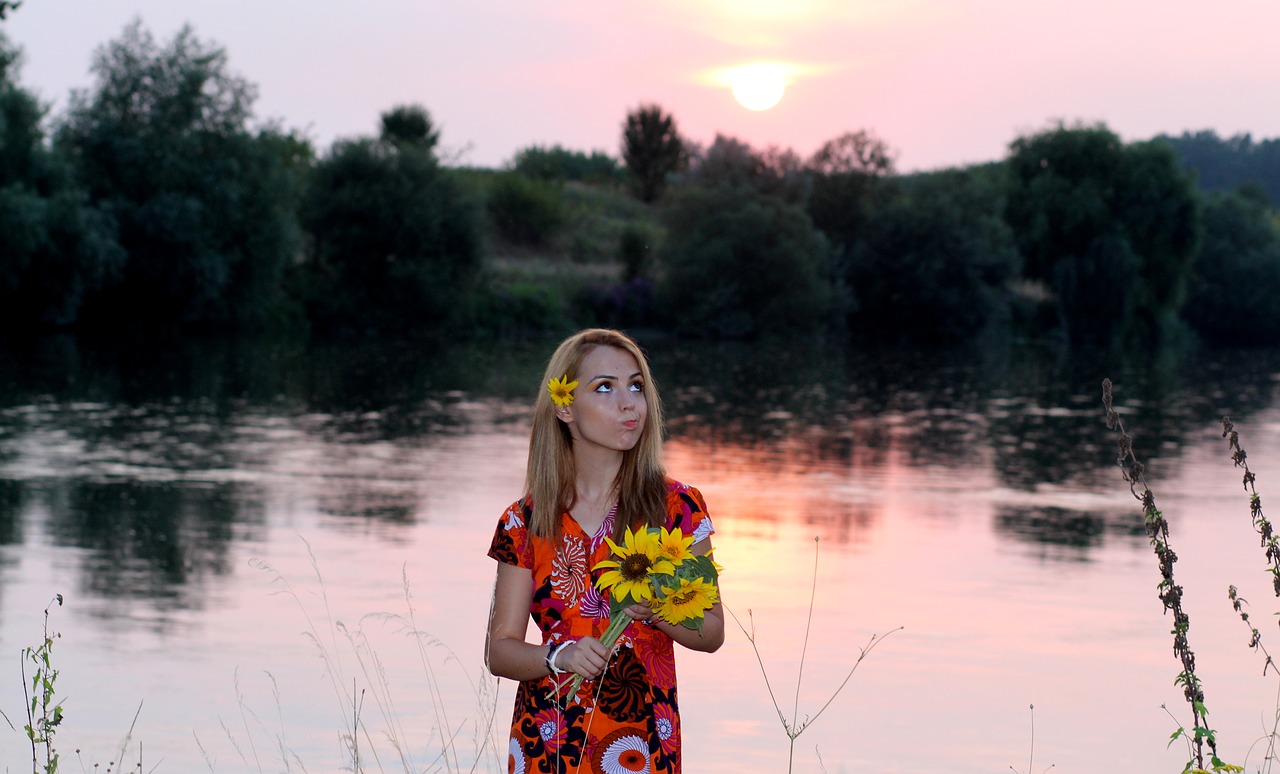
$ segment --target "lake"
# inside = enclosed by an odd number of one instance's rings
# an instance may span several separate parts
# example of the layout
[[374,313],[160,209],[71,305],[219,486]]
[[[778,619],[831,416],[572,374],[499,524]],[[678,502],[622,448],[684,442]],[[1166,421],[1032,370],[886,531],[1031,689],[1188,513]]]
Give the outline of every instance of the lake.
[[[1168,737],[1191,717],[1177,685],[1169,619],[1156,596],[1159,573],[1135,502],[1115,465],[1115,435],[1105,427],[1099,384],[1107,375],[1170,531],[1199,671],[1222,759],[1260,768],[1280,686],[1227,599],[1228,584],[1238,585],[1269,648],[1277,641],[1270,574],[1218,421],[1232,415],[1264,499],[1280,476],[1280,351],[1069,356],[1052,349],[1004,343],[952,350],[854,349],[812,341],[760,346],[641,340],[650,350],[668,414],[667,466],[674,477],[700,488],[709,502],[729,619],[725,646],[716,654],[678,653],[687,772],[824,772],[1181,771],[1188,749]],[[503,772],[513,684],[485,677],[481,655],[495,567],[484,553],[500,514],[522,491],[529,412],[553,342],[287,344],[203,339],[142,345],[56,337],[0,348],[0,711],[0,762],[13,772],[29,768],[21,649],[41,643],[46,607],[65,720],[56,733],[64,771],[116,761],[126,734],[124,765],[162,772],[313,771],[366,770]],[[791,746],[778,716],[811,723]],[[837,690],[873,638],[876,643],[842,689]]]

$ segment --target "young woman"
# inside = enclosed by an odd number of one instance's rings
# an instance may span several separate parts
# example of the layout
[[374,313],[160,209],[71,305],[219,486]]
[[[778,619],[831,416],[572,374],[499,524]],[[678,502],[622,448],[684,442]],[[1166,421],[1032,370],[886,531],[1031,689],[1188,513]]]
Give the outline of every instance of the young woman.
[[[621,544],[627,528],[667,527],[694,536],[693,553],[710,552],[712,527],[700,492],[666,477],[661,461],[662,424],[660,398],[642,351],[632,339],[617,331],[593,329],[581,331],[562,342],[550,359],[534,409],[525,495],[502,514],[488,555],[498,561],[495,595],[486,644],[486,660],[492,674],[519,681],[509,744],[509,772],[647,772],[673,774],[681,771],[681,745],[673,642],[698,651],[715,652],[723,642],[723,613],[719,604],[706,611],[701,632],[656,619],[646,603],[625,609],[631,621],[611,650],[599,642],[609,620],[609,598],[596,589],[596,565],[610,556],[606,536]],[[577,674],[586,680],[571,701],[557,687]],[[525,640],[529,617],[538,625],[538,642]]]

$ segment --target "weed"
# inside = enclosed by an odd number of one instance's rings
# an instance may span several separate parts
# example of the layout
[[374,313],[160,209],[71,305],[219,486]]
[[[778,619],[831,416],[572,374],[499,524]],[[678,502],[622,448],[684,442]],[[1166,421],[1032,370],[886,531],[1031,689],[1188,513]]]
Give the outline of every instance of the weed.
[[[1026,774],[1034,774],[1035,731],[1034,718],[1034,704],[1030,704],[1031,723],[1031,740],[1028,766]],[[1009,768],[1017,774],[1023,774],[1012,766]],[[1046,772],[1055,766],[1052,764],[1044,770]]]
[[1195,656],[1189,645],[1188,633],[1190,621],[1182,606],[1183,588],[1174,581],[1174,564],[1178,557],[1169,544],[1169,523],[1157,507],[1154,494],[1145,481],[1143,464],[1137,459],[1133,449],[1133,442],[1113,405],[1113,386],[1110,379],[1103,379],[1102,386],[1107,427],[1119,433],[1117,462],[1133,496],[1142,503],[1146,531],[1158,560],[1161,579],[1157,587],[1164,611],[1173,613],[1174,654],[1179,658],[1182,668],[1174,683],[1182,687],[1184,696],[1192,710],[1193,728],[1189,733],[1181,723],[1170,738],[1170,746],[1180,738],[1187,742],[1189,757],[1183,772],[1204,772],[1204,747],[1208,747],[1211,768],[1215,772],[1242,771],[1240,767],[1225,763],[1217,757],[1216,732],[1208,726],[1205,698],[1201,682],[1195,671]]
[[[60,607],[63,603],[63,594],[56,594],[44,610],[43,643],[38,647],[27,646],[22,652],[22,667],[25,707],[28,721],[24,728],[31,747],[33,773],[42,771],[46,774],[57,774],[60,756],[55,745],[56,733],[64,717],[61,701],[55,701],[55,685],[60,671],[53,666],[52,652],[54,641],[61,638],[61,634],[49,631],[49,611],[55,602]],[[27,663],[34,666],[29,689],[27,682]],[[43,749],[43,764],[39,759]]]
[[792,717],[788,720],[777,700],[756,640],[752,610],[748,610],[750,630],[744,626],[730,608],[725,607],[751,644],[762,672],[769,695],[785,732],[789,739],[788,772],[793,771],[795,742],[803,732],[818,719],[845,687],[861,663],[877,645],[894,632],[902,630],[901,626],[887,633],[883,637],[873,634],[867,644],[860,649],[859,655],[840,684],[817,712],[802,721],[798,719],[799,696],[812,620],[817,583],[818,538],[815,538],[815,549],[814,572],[804,640],[802,646]]
[[[1254,527],[1260,537],[1260,543],[1269,564],[1268,570],[1271,574],[1276,595],[1280,595],[1280,540],[1263,512],[1261,498],[1256,488],[1256,477],[1247,464],[1247,454],[1239,441],[1239,436],[1229,416],[1224,416],[1222,420],[1223,436],[1227,440],[1233,463],[1238,468],[1243,469],[1242,486],[1249,496],[1251,519]],[[1250,630],[1249,646],[1264,655],[1263,676],[1267,674],[1268,669],[1277,670],[1277,665],[1263,644],[1260,631],[1250,623],[1249,613],[1244,609],[1248,602],[1239,595],[1236,586],[1230,585],[1228,591],[1228,596],[1236,613]],[[1278,686],[1277,703],[1270,728],[1258,742],[1265,741],[1266,745],[1261,773],[1271,772],[1277,757],[1277,743],[1280,730],[1280,686]]]

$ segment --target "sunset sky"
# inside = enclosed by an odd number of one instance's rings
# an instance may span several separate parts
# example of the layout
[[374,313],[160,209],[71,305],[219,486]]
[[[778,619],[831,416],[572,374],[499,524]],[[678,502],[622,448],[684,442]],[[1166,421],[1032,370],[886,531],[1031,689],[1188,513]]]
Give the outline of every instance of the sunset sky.
[[[673,114],[683,135],[706,145],[722,133],[762,148],[773,144],[808,155],[823,142],[849,130],[868,129],[896,150],[899,170],[909,171],[1000,159],[1011,139],[1060,119],[1104,122],[1126,139],[1212,128],[1224,136],[1249,131],[1256,139],[1280,136],[1280,58],[1275,41],[1280,25],[1280,2],[1269,0],[741,0],[372,0],[363,3],[326,0],[27,0],[0,27],[26,53],[21,82],[60,111],[70,90],[92,84],[89,68],[94,49],[118,35],[135,16],[163,43],[188,21],[201,39],[225,46],[233,70],[259,87],[256,116],[302,130],[323,149],[336,138],[374,134],[379,113],[400,103],[425,105],[442,129],[442,145],[456,163],[494,167],[510,160],[517,150],[536,143],[617,154],[620,126],[628,109],[655,102]],[[789,82],[780,102],[770,110],[750,111],[734,100],[723,71],[761,61],[777,63]]]

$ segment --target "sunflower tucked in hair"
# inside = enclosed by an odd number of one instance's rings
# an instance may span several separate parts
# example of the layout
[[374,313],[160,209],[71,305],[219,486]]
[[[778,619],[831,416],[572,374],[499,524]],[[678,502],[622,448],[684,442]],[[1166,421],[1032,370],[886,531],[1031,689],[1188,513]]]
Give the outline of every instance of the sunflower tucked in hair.
[[575,380],[569,383],[567,374],[558,379],[552,378],[548,384],[548,391],[550,392],[552,401],[557,407],[562,408],[569,406],[574,402],[573,390],[578,386],[579,382]]

